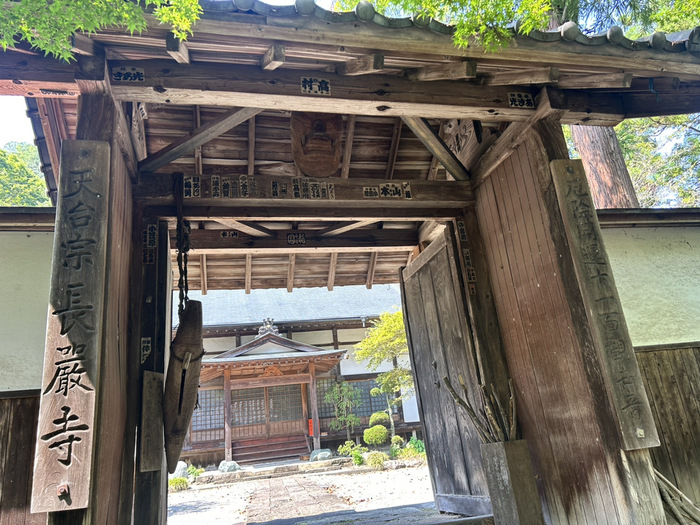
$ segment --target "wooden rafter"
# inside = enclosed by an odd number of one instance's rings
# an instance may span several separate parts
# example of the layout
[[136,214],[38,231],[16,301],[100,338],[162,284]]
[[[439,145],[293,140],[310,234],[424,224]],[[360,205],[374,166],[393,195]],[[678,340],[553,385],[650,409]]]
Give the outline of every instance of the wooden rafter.
[[190,64],[190,59],[189,50],[186,43],[182,41],[171,32],[166,35],[166,51],[174,60],[180,64]]
[[248,120],[248,167],[247,174],[250,176],[254,175],[255,167],[255,159],[256,137],[256,117],[254,116]]
[[338,252],[332,252],[330,255],[330,261],[328,273],[327,284],[327,289],[332,292],[334,285],[337,266],[338,256]]
[[[195,175],[201,175],[203,171],[203,163],[201,145],[195,147],[194,151],[195,169]],[[201,126],[201,113],[200,106],[196,105],[194,107],[194,128],[197,129]]]
[[173,160],[185,154],[206,143],[252,117],[263,110],[255,108],[234,108],[218,118],[200,126],[192,132],[167,146],[139,163],[139,171],[154,171],[166,165]]
[[395,118],[392,137],[385,175],[385,179],[393,179],[397,156],[401,138],[401,133],[403,125],[401,118]]
[[346,224],[338,226],[337,225],[321,230],[319,234],[320,237],[331,237],[337,235],[378,222],[377,220],[371,219],[367,219],[369,220],[356,221]]
[[343,156],[341,171],[341,178],[348,179],[353,146],[355,125],[356,118],[355,115],[348,115],[347,120]]
[[376,73],[380,72],[384,67],[384,55],[380,54],[369,54],[346,62],[337,66],[337,73],[341,76],[355,76]]
[[286,53],[285,46],[280,44],[277,44],[270,46],[261,59],[260,64],[261,70],[270,71],[277,69],[285,63],[286,57],[285,58]]
[[276,234],[270,230],[262,226],[255,224],[250,224],[249,222],[237,221],[238,220],[220,218],[215,220],[225,226],[239,231],[255,237],[272,237]]
[[374,279],[377,264],[378,252],[374,251],[370,254],[370,259],[367,273],[366,284],[366,288],[371,289]]
[[477,73],[477,66],[476,62],[470,61],[463,61],[442,65],[430,66],[414,70],[407,72],[407,76],[410,80],[417,81],[453,80],[475,78]]
[[426,119],[413,117],[403,117],[403,120],[426,147],[440,162],[446,169],[456,180],[463,181],[469,180],[470,176],[469,172],[446,145],[440,136],[431,126]]
[[559,69],[554,67],[547,67],[543,68],[537,68],[524,70],[506,71],[501,71],[493,73],[480,75],[476,78],[479,85],[490,86],[527,85],[538,84],[551,84],[556,83],[559,78]]
[[288,268],[287,281],[287,291],[291,293],[293,291],[294,283],[294,276],[295,268],[296,254],[289,254]]
[[253,255],[247,252],[245,262],[246,260],[245,273],[245,293],[250,295],[252,284],[252,259]]

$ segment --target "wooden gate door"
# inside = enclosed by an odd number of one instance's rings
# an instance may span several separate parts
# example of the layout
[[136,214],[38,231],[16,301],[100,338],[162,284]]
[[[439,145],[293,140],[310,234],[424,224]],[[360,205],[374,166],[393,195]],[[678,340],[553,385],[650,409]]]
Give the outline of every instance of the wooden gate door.
[[477,366],[467,318],[462,279],[457,260],[454,239],[451,228],[446,228],[444,236],[432,242],[401,274],[403,307],[420,416],[423,423],[428,462],[436,504],[439,510],[473,516],[490,514],[491,506],[480,457],[480,441],[471,423],[461,409],[455,403],[442,380],[447,375],[458,390],[460,375],[468,386],[470,403],[475,407],[481,406],[478,389]]

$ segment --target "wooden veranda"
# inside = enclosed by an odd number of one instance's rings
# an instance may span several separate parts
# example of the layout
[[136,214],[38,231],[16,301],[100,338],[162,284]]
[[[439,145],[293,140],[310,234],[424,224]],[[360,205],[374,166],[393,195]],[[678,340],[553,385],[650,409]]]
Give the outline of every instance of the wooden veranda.
[[[130,35],[114,30],[74,36],[75,63],[62,63],[20,46],[0,54],[0,94],[27,96],[51,198],[58,204],[52,288],[32,498],[24,488],[16,495],[16,513],[48,513],[50,523],[164,523],[167,494],[163,463],[160,392],[170,339],[169,314],[171,290],[178,277],[172,258],[177,200],[191,223],[190,286],[201,289],[327,287],[400,281],[429,449],[446,455],[429,457],[438,507],[470,515],[491,511],[475,430],[438,385],[443,376],[468,378],[472,402],[479,405],[478,384],[494,384],[499,396],[506,396],[508,376],[515,384],[523,438],[528,442],[545,517],[551,523],[664,523],[664,510],[652,472],[650,449],[659,445],[657,429],[624,321],[582,164],[570,158],[560,125],[612,126],[627,118],[700,112],[700,29],[631,41],[617,28],[589,37],[571,23],[555,31],[516,35],[510,47],[496,54],[453,46],[449,27],[431,19],[386,19],[364,1],[351,13],[330,13],[306,0],[280,8],[246,0],[202,2],[204,13],[188,42],[178,42],[151,19],[146,33]],[[337,163],[315,163],[329,171],[311,176],[294,150],[321,132]],[[57,352],[82,364],[72,377],[83,387],[59,392],[52,381],[62,365]],[[292,133],[297,118],[311,118],[311,131]]]

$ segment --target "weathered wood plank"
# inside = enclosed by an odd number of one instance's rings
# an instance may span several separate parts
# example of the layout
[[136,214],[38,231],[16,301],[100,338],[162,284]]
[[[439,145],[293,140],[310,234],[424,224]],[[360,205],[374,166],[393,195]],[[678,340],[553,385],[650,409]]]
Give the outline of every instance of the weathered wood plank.
[[260,60],[260,68],[266,71],[271,71],[283,66],[286,60],[285,55],[286,53],[285,46],[281,44],[274,44],[268,48],[268,49]]
[[371,54],[350,60],[337,66],[337,73],[341,76],[354,76],[378,73],[384,68],[384,55],[380,54]]
[[290,254],[288,263],[287,284],[287,290],[290,294],[293,290],[294,286],[294,275],[296,259],[296,254]]
[[549,84],[556,83],[559,77],[559,69],[555,67],[540,68],[523,70],[504,71],[488,74],[480,75],[476,78],[478,83],[485,86],[494,85],[512,85]]
[[385,179],[393,179],[394,175],[402,131],[403,123],[402,119],[398,118],[394,120],[394,127],[392,133],[392,138],[388,157],[387,158],[387,165],[385,173]]
[[320,430],[318,406],[316,380],[316,372],[315,365],[312,361],[308,366],[309,378],[309,398],[311,409],[313,432],[312,438],[314,451],[320,449]]
[[164,446],[162,401],[163,397],[164,379],[163,374],[145,370],[143,374],[143,387],[139,450],[139,472],[159,471],[162,466],[162,459]]
[[176,140],[168,146],[151,155],[139,163],[139,171],[147,172],[157,170],[186,153],[193,151],[197,147],[203,145],[221,134],[239,125],[263,110],[255,108],[234,108],[218,118],[204,124],[185,136]]
[[341,169],[341,178],[346,179],[349,177],[349,171],[352,154],[355,129],[355,125],[356,115],[348,115],[346,122],[343,153]]
[[625,451],[659,446],[659,440],[625,321],[611,269],[595,213],[595,209],[586,180],[586,175],[580,162],[557,160],[551,163],[552,174],[565,228],[588,317],[603,367],[603,372],[619,425],[620,435]]
[[325,229],[317,234],[321,237],[331,237],[337,235],[366,226],[376,223],[378,221],[371,219],[367,219],[369,220],[356,221],[342,225],[336,225]]
[[188,47],[186,42],[182,41],[171,32],[168,32],[166,36],[166,51],[178,64],[190,64],[190,56]]
[[335,282],[335,276],[337,268],[338,252],[332,252],[330,256],[330,260],[328,273],[327,284],[327,289],[332,292]]
[[[62,149],[61,173],[51,283],[51,311],[48,319],[46,349],[35,463],[32,509],[35,513],[85,508],[89,505],[94,473],[92,467],[97,392],[100,387],[100,355],[103,350],[103,293],[106,283],[110,194],[109,187],[110,147],[108,143],[93,141],[64,141]],[[65,494],[59,498],[55,488],[60,485],[66,486]]]
[[463,61],[449,64],[430,66],[408,71],[406,75],[409,80],[416,81],[456,80],[461,79],[475,78],[477,73],[477,63],[472,61]]
[[[473,200],[470,185],[457,181],[385,181],[374,179],[354,179],[297,177],[287,177],[260,175],[250,178],[245,175],[227,177],[213,175],[199,177],[185,176],[185,192],[184,206],[235,207],[245,207],[258,204],[273,207],[301,204],[306,208],[311,206],[335,208],[350,205],[360,208],[407,208],[431,205],[440,208],[454,207],[462,208]],[[142,174],[140,182],[134,190],[135,200],[150,205],[173,205],[172,177],[155,174]]]
[[232,378],[231,381],[231,390],[237,390],[253,388],[258,388],[272,386],[280,386],[304,383],[312,383],[311,375],[302,373],[286,376],[278,376],[240,379]]

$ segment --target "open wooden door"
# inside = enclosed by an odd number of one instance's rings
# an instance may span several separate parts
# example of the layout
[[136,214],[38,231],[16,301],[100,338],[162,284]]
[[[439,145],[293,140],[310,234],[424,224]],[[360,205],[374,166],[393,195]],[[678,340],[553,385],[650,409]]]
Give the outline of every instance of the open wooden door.
[[403,306],[420,416],[423,423],[428,462],[436,503],[439,510],[473,516],[491,514],[491,506],[480,456],[480,442],[471,422],[455,403],[443,382],[446,375],[458,390],[459,376],[463,378],[469,389],[469,400],[475,408],[481,406],[478,384],[477,365],[469,328],[461,274],[456,257],[455,243],[452,230],[448,225],[443,235],[431,243],[425,251],[400,272]]

